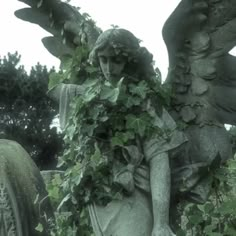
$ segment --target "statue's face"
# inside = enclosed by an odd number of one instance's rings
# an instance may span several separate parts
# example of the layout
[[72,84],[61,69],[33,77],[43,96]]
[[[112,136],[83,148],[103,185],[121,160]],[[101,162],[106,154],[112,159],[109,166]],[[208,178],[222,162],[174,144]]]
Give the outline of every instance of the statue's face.
[[105,77],[110,83],[114,85],[122,78],[122,73],[123,75],[125,65],[127,61],[126,57],[119,55],[116,54],[113,48],[109,47],[106,48],[100,51],[98,51],[98,57],[100,66],[103,73]]

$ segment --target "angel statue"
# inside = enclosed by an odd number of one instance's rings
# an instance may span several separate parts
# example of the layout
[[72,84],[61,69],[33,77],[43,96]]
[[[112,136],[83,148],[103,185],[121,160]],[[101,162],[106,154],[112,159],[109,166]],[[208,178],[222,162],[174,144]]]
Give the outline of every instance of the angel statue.
[[[236,1],[190,0],[182,0],[163,27],[163,37],[168,49],[169,59],[169,72],[165,83],[171,90],[171,104],[166,104],[161,96],[163,88],[159,83],[159,73],[153,69],[152,54],[145,48],[140,46],[139,40],[128,30],[117,28],[109,29],[101,33],[94,23],[71,6],[58,0],[43,1],[29,0],[21,0],[32,7],[16,11],[16,16],[22,19],[39,25],[54,35],[43,40],[45,47],[62,61],[69,57],[73,58],[70,69],[63,67],[65,73],[60,78],[61,83],[51,83],[49,96],[58,101],[60,110],[60,125],[73,147],[67,154],[70,163],[77,167],[80,177],[76,179],[78,189],[74,201],[87,207],[95,235],[114,236],[138,235],[167,236],[174,235],[175,227],[178,223],[175,213],[176,205],[184,199],[192,202],[203,203],[207,200],[212,183],[210,176],[210,172],[231,157],[231,143],[223,124],[235,124],[235,101],[233,97],[235,93],[234,58],[228,53],[235,45]],[[77,55],[85,46],[90,53],[85,53],[85,59]],[[70,175],[72,183],[75,177]],[[77,80],[76,84],[71,82]],[[72,153],[75,157],[71,159]]]
[[[120,91],[120,98],[118,97],[117,104],[108,104],[109,108],[113,110],[108,113],[112,120],[106,121],[102,121],[94,132],[96,135],[96,141],[99,145],[101,150],[105,152],[110,149],[112,157],[107,157],[113,160],[112,166],[113,182],[121,185],[125,193],[122,200],[116,200],[109,202],[106,206],[100,205],[95,202],[89,205],[90,216],[95,235],[174,235],[169,226],[170,181],[170,173],[168,151],[177,147],[186,141],[184,135],[177,131],[175,123],[165,110],[161,110],[156,103],[156,99],[152,99],[153,93],[149,94],[139,106],[139,99],[132,104],[128,99],[134,97],[129,95],[134,87],[143,84],[147,90],[149,88],[153,90],[156,82],[151,80],[155,74],[152,65],[152,55],[148,52],[146,48],[140,47],[138,39],[130,32],[124,29],[114,28],[103,32],[98,38],[90,55],[90,60],[101,68],[102,75],[100,79],[105,81],[104,86],[108,86],[108,88],[117,88],[118,84],[125,85],[120,88],[130,88],[130,92]],[[137,130],[129,142],[125,145],[120,146],[112,144],[111,139],[115,137],[113,132],[118,132],[118,128],[114,130],[115,124],[117,121],[114,116],[119,116],[119,119],[123,119],[124,123],[120,124],[124,130],[129,121],[126,114],[135,114],[138,120],[140,116],[144,116],[145,112],[147,113],[146,119],[153,123],[151,129],[156,126],[156,132],[147,129],[145,135],[142,130]],[[68,122],[67,118],[68,110],[68,106],[63,106],[66,100],[69,104],[75,96],[81,96],[85,99],[88,91],[83,85],[65,84],[60,84],[52,89],[49,93],[54,99],[58,99],[61,105],[60,116],[65,126]],[[103,100],[103,91],[101,90],[100,99]],[[140,96],[145,96],[144,90]],[[128,128],[124,132],[133,130]],[[127,113],[123,113],[125,109]],[[100,140],[102,136],[104,140]]]

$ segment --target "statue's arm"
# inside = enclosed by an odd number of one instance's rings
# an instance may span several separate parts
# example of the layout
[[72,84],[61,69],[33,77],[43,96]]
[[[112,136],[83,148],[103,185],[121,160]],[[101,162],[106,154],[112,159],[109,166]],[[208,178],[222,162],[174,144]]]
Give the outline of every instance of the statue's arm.
[[47,95],[52,99],[57,102],[59,102],[60,98],[60,95],[62,87],[63,84],[59,84],[47,92]]
[[83,89],[80,85],[72,84],[66,84],[62,83],[55,86],[55,87],[48,91],[48,93],[47,93],[50,98],[57,102],[60,102],[61,99],[65,100],[65,97],[71,97],[69,98],[73,99],[73,97],[80,95],[83,93]]
[[64,130],[67,124],[68,120],[70,116],[70,112],[71,106],[70,108],[71,101],[75,98],[73,97],[80,96],[82,93],[83,95],[83,89],[80,85],[70,84],[66,84],[62,83],[56,86],[48,92],[48,96],[55,101],[59,103],[59,112],[60,126],[62,130]]
[[159,236],[164,235],[169,236],[174,235],[171,230],[169,226],[169,217],[170,197],[171,179],[170,174],[169,157],[167,151],[157,155],[150,160],[150,184],[152,197],[153,215],[154,220],[152,236]]

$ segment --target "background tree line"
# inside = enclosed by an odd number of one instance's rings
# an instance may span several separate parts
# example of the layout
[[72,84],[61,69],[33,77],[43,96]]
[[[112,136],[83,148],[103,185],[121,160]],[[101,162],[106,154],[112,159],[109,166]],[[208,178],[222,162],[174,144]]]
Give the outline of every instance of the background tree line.
[[21,56],[17,53],[13,54],[8,53],[8,55],[0,59],[0,138],[3,138],[13,140],[21,144],[27,151],[40,169],[52,169],[56,167],[57,157],[62,147],[62,139],[56,128],[52,128],[51,125],[54,118],[58,113],[58,105],[50,99],[47,95],[49,75],[54,69],[49,70],[44,66],[38,64],[31,69],[30,74],[25,71],[24,66],[20,65],[20,60]]

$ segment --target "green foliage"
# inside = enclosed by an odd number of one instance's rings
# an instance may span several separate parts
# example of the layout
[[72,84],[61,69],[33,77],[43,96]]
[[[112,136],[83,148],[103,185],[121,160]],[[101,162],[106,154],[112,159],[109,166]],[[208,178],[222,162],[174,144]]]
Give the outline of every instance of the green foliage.
[[184,210],[182,218],[182,229],[178,231],[177,235],[180,236],[190,235],[195,236],[232,236],[236,235],[236,186],[235,182],[236,174],[236,160],[234,159],[229,161],[226,165],[218,169],[213,173],[212,172],[213,184],[211,194],[208,200],[203,205],[197,204],[189,203],[184,206]]
[[62,141],[55,128],[50,127],[52,121],[58,112],[57,105],[47,95],[47,90],[49,74],[52,70],[48,72],[47,68],[39,64],[32,68],[28,76],[23,66],[19,66],[20,61],[20,57],[17,53],[13,54],[9,53],[7,57],[0,58],[0,79],[1,83],[0,88],[0,138],[4,138],[17,141],[19,143],[26,149],[39,167],[43,169],[49,169],[55,167],[56,164],[55,155],[59,152],[62,145]]
[[135,146],[141,153],[141,149],[137,144],[137,139],[149,137],[159,132],[159,135],[163,135],[157,126],[155,120],[154,110],[159,111],[152,106],[158,102],[153,98],[160,98],[160,81],[154,77],[149,81],[143,80],[137,81],[137,78],[126,76],[120,79],[116,86],[112,85],[102,77],[100,71],[87,62],[88,51],[85,47],[75,50],[75,55],[71,58],[62,59],[61,72],[51,74],[50,79],[49,90],[61,82],[68,83],[77,83],[83,92],[83,95],[76,97],[71,105],[72,112],[64,134],[65,148],[64,154],[60,159],[59,166],[66,169],[62,182],[55,182],[49,189],[49,195],[52,199],[53,203],[57,204],[57,212],[56,223],[52,232],[57,232],[57,235],[92,235],[87,208],[88,204],[95,202],[99,204],[104,205],[113,199],[121,199],[124,193],[123,189],[120,185],[113,183],[112,170],[114,158],[118,158],[122,163],[127,164],[125,158],[120,158],[120,153],[129,150]]
[[40,232],[43,232],[43,226],[40,222],[35,229]]
[[50,77],[48,87],[49,90],[56,86],[58,84],[62,82],[66,83],[79,84],[83,83],[84,81],[88,79],[91,74],[98,74],[98,69],[94,67],[93,67],[88,63],[89,51],[86,47],[78,47],[75,51],[72,57],[70,56],[64,56],[61,60],[61,71],[58,73],[55,72],[50,74]]

